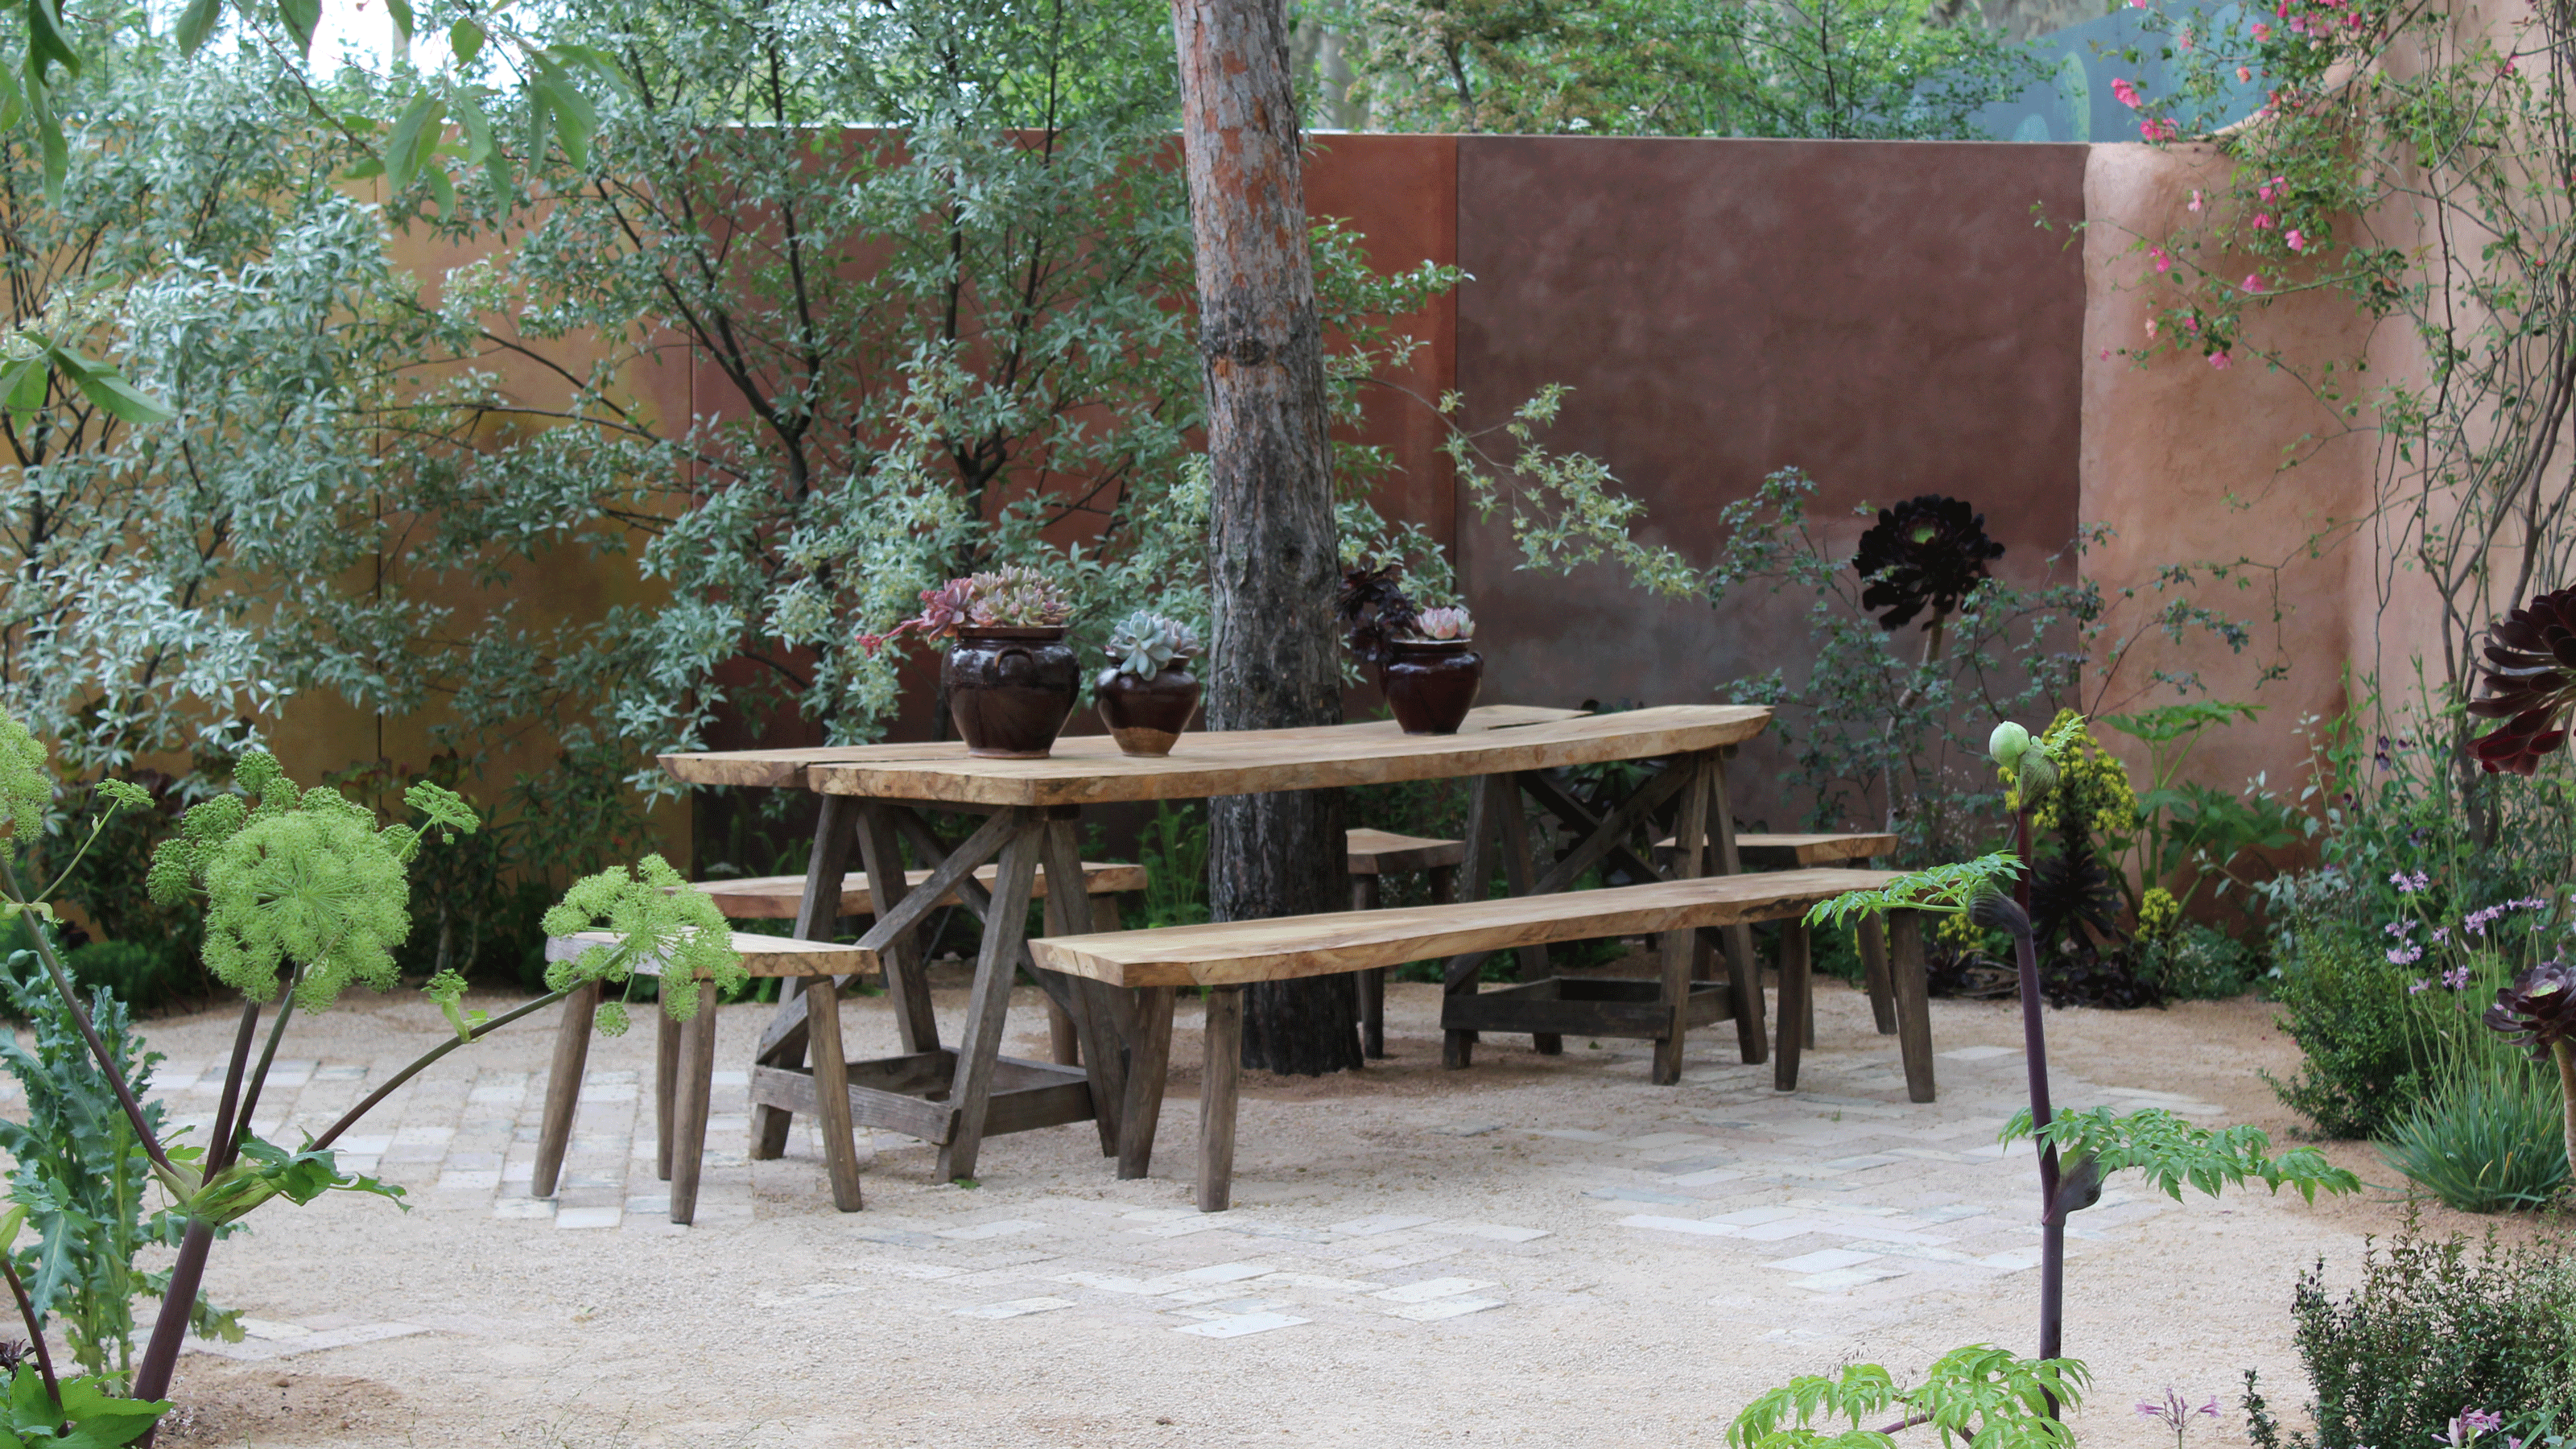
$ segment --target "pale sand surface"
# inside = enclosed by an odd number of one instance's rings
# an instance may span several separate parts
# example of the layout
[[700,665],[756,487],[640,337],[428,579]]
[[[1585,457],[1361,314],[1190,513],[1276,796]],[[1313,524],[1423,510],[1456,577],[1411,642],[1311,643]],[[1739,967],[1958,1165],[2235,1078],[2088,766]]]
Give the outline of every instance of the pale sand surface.
[[[2005,1003],[1934,1002],[1940,1101],[1907,1104],[1893,1040],[1875,1035],[1860,995],[1823,982],[1819,1039],[1795,1095],[1773,1092],[1770,1068],[1739,1065],[1729,1025],[1695,1038],[1680,1088],[1648,1085],[1644,1043],[1569,1041],[1561,1058],[1490,1040],[1469,1072],[1440,1069],[1433,986],[1390,987],[1390,1061],[1322,1081],[1247,1077],[1234,1212],[1190,1211],[1199,1036],[1184,1001],[1154,1176],[1120,1183],[1087,1123],[989,1140],[973,1190],[935,1182],[929,1149],[881,1135],[859,1214],[833,1212],[809,1120],[782,1161],[747,1163],[741,1073],[767,1007],[724,1009],[708,1181],[696,1227],[669,1225],[651,1161],[650,1029],[597,1044],[560,1202],[527,1199],[552,1015],[438,1063],[351,1139],[412,1194],[413,1212],[359,1195],[260,1210],[252,1232],[217,1247],[207,1286],[258,1322],[248,1345],[183,1360],[177,1394],[197,1415],[178,1443],[281,1445],[1713,1445],[1747,1396],[1792,1374],[1865,1359],[1908,1375],[1959,1343],[2033,1344],[2037,1274],[2031,1161],[1994,1148],[1995,1131],[2024,1098],[2017,1014]],[[2171,1443],[2132,1406],[2172,1385],[2229,1410],[2190,1442],[2235,1442],[2237,1380],[2260,1367],[2278,1409],[2304,1400],[2288,1311],[2297,1268],[2321,1255],[2349,1283],[2364,1237],[2397,1221],[2385,1194],[2313,1207],[2260,1192],[2172,1203],[2127,1177],[2074,1222],[2067,1345],[2098,1377],[2076,1425],[2087,1444]],[[2266,1004],[2251,1000],[2136,1012],[2051,1012],[2058,1103],[2171,1106],[2204,1123],[2253,1121],[2284,1137],[2291,1126],[2255,1073],[2297,1065]],[[359,1002],[295,1026],[259,1126],[275,1141],[315,1129],[443,1029],[433,1010],[405,997]],[[205,1120],[231,1013],[150,1023],[173,1116]],[[844,1007],[854,1057],[897,1049],[881,997]],[[1044,1055],[1044,1018],[1027,988],[1013,1001],[1014,1055]],[[2365,1148],[2333,1144],[2332,1156],[2384,1182]],[[938,992],[945,1036],[954,1040],[964,992]]]

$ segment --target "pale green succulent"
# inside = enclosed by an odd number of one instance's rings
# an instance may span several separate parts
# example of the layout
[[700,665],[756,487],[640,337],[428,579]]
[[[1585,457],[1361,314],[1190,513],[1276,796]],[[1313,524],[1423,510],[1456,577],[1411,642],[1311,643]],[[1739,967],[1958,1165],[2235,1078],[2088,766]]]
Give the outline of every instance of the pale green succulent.
[[1137,610],[1112,629],[1106,649],[1119,662],[1102,674],[1100,682],[1105,685],[1121,672],[1140,680],[1151,680],[1177,661],[1198,657],[1205,648],[1193,629],[1188,624],[1149,611]]

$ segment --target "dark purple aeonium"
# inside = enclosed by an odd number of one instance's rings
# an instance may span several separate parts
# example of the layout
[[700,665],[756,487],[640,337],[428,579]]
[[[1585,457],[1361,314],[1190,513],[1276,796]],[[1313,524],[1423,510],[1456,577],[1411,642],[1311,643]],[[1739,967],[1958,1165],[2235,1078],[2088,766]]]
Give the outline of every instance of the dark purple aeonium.
[[2562,1094],[2563,1134],[2570,1164],[2576,1166],[2576,969],[2556,961],[2544,961],[2524,970],[2508,985],[2498,988],[2496,1003],[2485,1012],[2484,1023],[2544,1062],[2554,1061],[2558,1069]]
[[1863,534],[1851,566],[1868,584],[1862,596],[1863,609],[1877,614],[1884,630],[1898,630],[1928,608],[1933,624],[1955,611],[1963,599],[1988,575],[1987,564],[2005,552],[2004,546],[1985,535],[1982,517],[1964,500],[1927,493],[1879,511],[1878,522]]
[[2565,716],[2576,703],[2576,586],[2536,596],[2523,606],[2512,610],[2492,628],[2485,646],[2484,697],[2468,703],[2471,714],[2507,722],[2470,743],[2471,751],[2486,771],[2533,775],[2544,757],[2560,748],[2566,739]]

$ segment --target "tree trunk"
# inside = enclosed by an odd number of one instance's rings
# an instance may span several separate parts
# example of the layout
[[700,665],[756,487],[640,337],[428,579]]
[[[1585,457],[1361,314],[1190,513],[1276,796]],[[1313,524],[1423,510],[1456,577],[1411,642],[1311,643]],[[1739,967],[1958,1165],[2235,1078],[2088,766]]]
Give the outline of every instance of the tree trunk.
[[[1340,575],[1327,443],[1328,414],[1284,6],[1280,0],[1173,0],[1208,405],[1214,636],[1209,656],[1207,714],[1212,730],[1339,723],[1339,676],[1332,606]],[[1347,893],[1337,791],[1218,798],[1211,807],[1209,887],[1216,920],[1337,910]],[[1352,981],[1340,976],[1252,986],[1245,996],[1244,1063],[1304,1075],[1361,1066]]]

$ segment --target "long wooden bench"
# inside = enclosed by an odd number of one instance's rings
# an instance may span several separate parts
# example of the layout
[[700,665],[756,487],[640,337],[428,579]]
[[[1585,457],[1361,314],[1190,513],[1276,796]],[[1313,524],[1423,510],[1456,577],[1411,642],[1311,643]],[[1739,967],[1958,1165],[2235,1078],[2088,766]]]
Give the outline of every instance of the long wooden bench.
[[[1886,884],[1895,873],[1850,868],[1700,877],[1622,887],[1439,905],[1047,938],[1028,943],[1038,966],[1143,992],[1161,1014],[1154,1036],[1167,1043],[1173,987],[1208,987],[1196,1199],[1202,1212],[1228,1207],[1240,1073],[1243,986],[1256,982],[1379,969],[1411,961],[1603,936],[1663,933],[1782,921],[1780,1031],[1773,1053],[1775,1089],[1795,1090],[1810,968],[1805,912],[1821,900]],[[1900,1050],[1912,1101],[1933,1100],[1933,1075],[1919,921],[1901,912],[1893,921]],[[1599,1011],[1613,1034],[1677,1039],[1684,1030],[1691,997],[1687,953],[1666,956],[1684,976],[1653,983],[1600,980]],[[1159,1109],[1159,1062],[1141,1105],[1147,1124]]]
[[[1741,833],[1735,836],[1739,863],[1744,870],[1770,871],[1839,866],[1867,869],[1872,861],[1896,853],[1899,837],[1885,832],[1847,831],[1814,833]],[[1898,1027],[1889,982],[1884,939],[1876,921],[1861,922],[1858,934],[1866,989],[1880,1035],[1894,1035]],[[1675,845],[1669,836],[1655,843],[1656,864],[1668,865]],[[1803,1028],[1803,1045],[1812,1048],[1815,1039],[1811,1000],[1809,1017]]]

